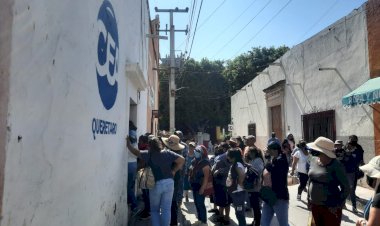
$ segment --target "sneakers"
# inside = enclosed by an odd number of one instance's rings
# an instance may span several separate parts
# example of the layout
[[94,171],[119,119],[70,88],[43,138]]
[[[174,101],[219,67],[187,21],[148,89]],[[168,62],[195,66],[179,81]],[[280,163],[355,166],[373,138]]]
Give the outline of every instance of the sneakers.
[[149,212],[145,211],[144,210],[140,216],[140,219],[143,220],[149,219],[151,216]]
[[300,201],[301,201],[301,195],[297,195],[297,200]]

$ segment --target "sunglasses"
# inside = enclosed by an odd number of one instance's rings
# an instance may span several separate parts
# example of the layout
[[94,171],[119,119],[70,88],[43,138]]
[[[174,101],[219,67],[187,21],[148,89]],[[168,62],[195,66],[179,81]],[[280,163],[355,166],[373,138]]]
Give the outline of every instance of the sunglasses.
[[321,153],[315,150],[310,150],[310,154],[313,156],[319,156]]

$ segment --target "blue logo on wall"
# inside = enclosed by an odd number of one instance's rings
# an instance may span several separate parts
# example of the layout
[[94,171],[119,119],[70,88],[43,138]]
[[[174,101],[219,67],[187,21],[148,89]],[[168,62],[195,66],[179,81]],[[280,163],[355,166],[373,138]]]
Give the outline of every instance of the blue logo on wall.
[[118,85],[116,77],[118,71],[119,49],[119,45],[117,24],[115,14],[113,8],[111,4],[108,0],[105,0],[101,6],[98,13],[97,22],[98,27],[99,31],[97,52],[98,54],[98,61],[96,67],[97,79],[99,92],[101,100],[104,106],[108,110],[113,107],[116,100],[118,89]]

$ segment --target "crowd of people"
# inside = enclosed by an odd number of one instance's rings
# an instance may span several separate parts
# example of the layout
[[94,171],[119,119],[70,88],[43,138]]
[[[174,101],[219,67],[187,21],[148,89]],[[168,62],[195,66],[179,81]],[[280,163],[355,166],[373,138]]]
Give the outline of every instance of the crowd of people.
[[[275,213],[280,226],[288,226],[289,199],[288,182],[288,176],[298,176],[299,180],[297,200],[301,200],[302,192],[307,192],[308,207],[312,214],[314,225],[340,225],[342,218],[342,210],[345,206],[346,198],[350,197],[352,205],[352,211],[357,214],[356,198],[355,191],[358,178],[366,176],[368,185],[375,190],[374,196],[366,207],[364,217],[358,220],[357,225],[365,225],[372,226],[380,224],[380,157],[378,156],[365,165],[363,159],[363,149],[358,143],[358,138],[354,135],[350,136],[346,145],[340,139],[334,142],[327,138],[321,136],[311,143],[301,140],[296,144],[293,135],[289,133],[284,141],[280,141],[273,132],[265,151],[261,150],[255,145],[256,139],[253,135],[245,137],[232,137],[214,146],[214,152],[212,157],[205,146],[196,144],[194,140],[185,140],[181,131],[177,131],[168,137],[157,137],[147,134],[141,136],[137,140],[134,131],[130,132],[126,140],[128,149],[137,160],[138,164],[129,166],[133,171],[128,173],[128,193],[128,199],[132,212],[132,216],[138,215],[143,219],[151,218],[152,226],[159,226],[178,225],[178,216],[182,202],[189,202],[191,194],[196,208],[198,221],[192,225],[207,226],[207,213],[214,213],[210,218],[213,222],[225,225],[230,225],[230,206],[234,208],[238,226],[253,225],[269,226]],[[149,165],[154,176],[154,187],[142,190],[144,209],[139,209],[137,204],[134,190],[137,170]],[[247,210],[253,211],[253,222],[246,223],[246,214]],[[207,211],[205,201],[208,196],[215,207]]]

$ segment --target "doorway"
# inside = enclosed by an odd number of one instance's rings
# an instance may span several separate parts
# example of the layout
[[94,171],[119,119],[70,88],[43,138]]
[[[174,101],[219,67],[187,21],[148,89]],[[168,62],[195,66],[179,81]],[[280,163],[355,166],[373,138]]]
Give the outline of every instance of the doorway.
[[276,137],[281,140],[283,139],[282,128],[282,118],[281,109],[281,105],[278,105],[270,108],[271,116],[271,123],[272,127],[271,128],[271,132],[275,132],[276,133]]

